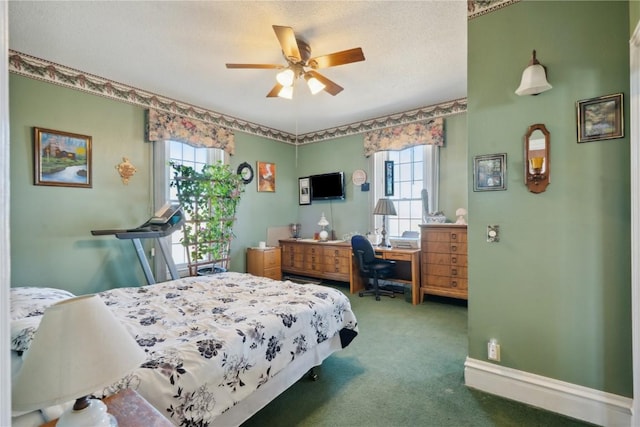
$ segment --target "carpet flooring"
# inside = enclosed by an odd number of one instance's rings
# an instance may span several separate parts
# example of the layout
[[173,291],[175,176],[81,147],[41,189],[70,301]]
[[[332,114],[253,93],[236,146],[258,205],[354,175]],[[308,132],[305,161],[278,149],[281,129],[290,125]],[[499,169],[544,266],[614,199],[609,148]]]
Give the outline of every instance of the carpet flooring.
[[372,297],[350,295],[346,284],[328,284],[348,294],[354,311],[358,319],[360,333],[348,347],[328,358],[316,371],[319,375],[317,382],[304,377],[242,425],[243,427],[298,426],[365,427],[399,427],[403,426],[472,427],[514,426],[523,427],[584,426],[591,425],[576,420],[467,388],[464,384],[464,362],[467,355],[467,307],[464,301],[430,297],[422,304],[414,307],[403,294],[396,294],[395,298],[384,297],[378,302]]

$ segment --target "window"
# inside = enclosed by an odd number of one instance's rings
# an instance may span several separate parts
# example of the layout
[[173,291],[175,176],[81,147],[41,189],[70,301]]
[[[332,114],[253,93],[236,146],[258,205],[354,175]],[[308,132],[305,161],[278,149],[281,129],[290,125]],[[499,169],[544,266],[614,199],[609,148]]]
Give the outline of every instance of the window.
[[[374,155],[374,168],[375,184],[372,211],[378,199],[385,197],[384,178],[384,161],[390,160],[394,162],[393,173],[393,195],[387,197],[393,201],[397,212],[397,216],[388,216],[386,225],[387,237],[400,237],[404,231],[420,231],[419,225],[423,223],[423,206],[422,195],[423,189],[427,190],[429,211],[432,212],[437,210],[438,147],[433,145],[418,145],[398,151],[387,151],[379,152]],[[382,216],[374,216],[375,227],[380,231],[382,227]]]
[[[193,167],[196,171],[200,171],[205,165],[228,160],[223,149],[200,147],[194,147],[187,144],[175,141],[155,142],[154,150],[155,162],[155,191],[156,209],[168,201],[177,202],[177,189],[169,185],[173,179],[173,170],[168,162],[174,162]],[[178,270],[186,270],[187,260],[186,248],[181,244],[182,231],[178,230],[169,237],[172,256]],[[156,277],[165,277],[166,273],[160,270]],[[162,266],[158,262],[155,266]]]

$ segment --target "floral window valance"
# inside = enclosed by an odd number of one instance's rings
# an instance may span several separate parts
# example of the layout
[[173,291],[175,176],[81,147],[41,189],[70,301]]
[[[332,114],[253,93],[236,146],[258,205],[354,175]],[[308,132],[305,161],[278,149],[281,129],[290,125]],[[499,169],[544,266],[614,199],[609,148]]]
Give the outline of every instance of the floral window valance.
[[195,147],[221,148],[231,155],[235,154],[235,146],[234,133],[230,130],[222,127],[218,125],[152,109],[148,109],[146,113],[145,137],[148,142],[152,142],[166,140],[172,140],[182,142]]
[[364,155],[368,157],[378,151],[400,150],[417,145],[431,145],[444,146],[443,118],[437,118],[426,122],[419,122],[372,131],[365,134],[364,141]]

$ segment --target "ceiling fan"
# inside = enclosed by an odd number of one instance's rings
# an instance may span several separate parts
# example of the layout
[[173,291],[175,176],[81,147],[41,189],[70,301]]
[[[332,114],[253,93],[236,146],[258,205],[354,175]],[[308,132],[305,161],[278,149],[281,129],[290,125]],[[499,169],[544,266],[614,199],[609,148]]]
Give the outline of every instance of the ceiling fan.
[[292,99],[293,93],[293,85],[298,78],[304,78],[311,92],[315,94],[323,90],[334,96],[344,89],[340,86],[315,70],[366,60],[360,47],[311,58],[311,49],[309,44],[297,37],[291,27],[273,25],[274,31],[282,49],[283,55],[288,65],[268,64],[247,64],[227,63],[226,67],[230,69],[283,69],[276,76],[277,83],[267,95],[267,97],[280,97]]

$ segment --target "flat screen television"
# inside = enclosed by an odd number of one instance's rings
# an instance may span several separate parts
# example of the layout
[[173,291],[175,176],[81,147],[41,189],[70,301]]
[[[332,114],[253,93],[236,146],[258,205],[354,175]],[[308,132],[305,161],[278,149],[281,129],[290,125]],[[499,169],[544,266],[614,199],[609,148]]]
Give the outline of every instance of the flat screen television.
[[345,187],[344,172],[333,172],[329,173],[310,176],[311,198],[313,200],[345,200]]

